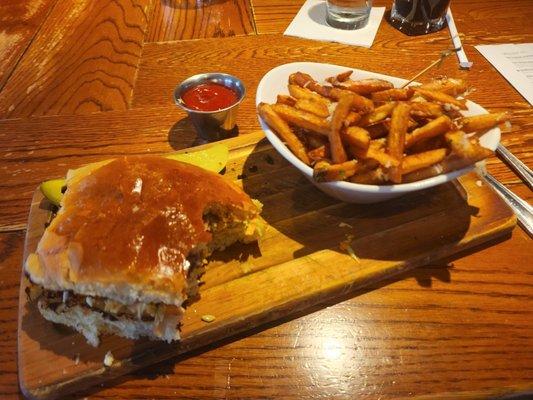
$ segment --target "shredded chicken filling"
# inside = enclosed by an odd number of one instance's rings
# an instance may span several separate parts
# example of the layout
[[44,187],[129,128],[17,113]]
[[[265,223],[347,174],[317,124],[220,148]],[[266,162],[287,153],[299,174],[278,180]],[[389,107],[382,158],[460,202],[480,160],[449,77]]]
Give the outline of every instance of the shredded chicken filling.
[[146,322],[160,320],[169,314],[176,315],[180,315],[182,311],[180,307],[159,303],[137,303],[129,305],[124,304],[105,298],[88,296],[76,294],[70,291],[54,291],[46,290],[36,284],[31,284],[26,291],[31,301],[37,301],[44,307],[52,310],[57,313],[61,313],[74,306],[78,306],[92,310],[101,312],[109,319],[114,320],[124,317],[130,319],[141,320]]

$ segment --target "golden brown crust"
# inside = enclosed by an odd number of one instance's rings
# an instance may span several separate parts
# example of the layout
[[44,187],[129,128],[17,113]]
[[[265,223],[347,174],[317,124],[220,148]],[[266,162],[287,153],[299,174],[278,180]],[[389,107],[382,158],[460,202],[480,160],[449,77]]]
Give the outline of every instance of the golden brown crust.
[[186,296],[187,257],[192,249],[207,244],[212,236],[205,228],[203,212],[214,204],[221,204],[244,218],[253,218],[260,212],[248,195],[219,175],[185,163],[154,156],[135,156],[116,159],[68,182],[68,189],[65,193],[60,211],[46,230],[37,248],[38,260],[30,256],[26,269],[33,281],[51,290],[73,290],[78,293],[113,298],[124,303],[157,301],[180,305]]

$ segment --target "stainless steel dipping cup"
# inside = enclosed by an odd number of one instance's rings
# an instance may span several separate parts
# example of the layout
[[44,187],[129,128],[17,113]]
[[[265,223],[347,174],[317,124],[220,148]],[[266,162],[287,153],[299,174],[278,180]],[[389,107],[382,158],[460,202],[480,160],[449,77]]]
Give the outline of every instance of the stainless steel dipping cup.
[[[175,88],[174,95],[175,103],[186,111],[197,132],[200,139],[209,142],[220,140],[232,136],[232,132],[236,125],[236,118],[238,107],[245,95],[245,88],[241,80],[234,76],[223,73],[205,73],[192,76],[183,81]],[[185,91],[190,88],[208,82],[216,83],[227,87],[234,90],[237,94],[238,98],[237,102],[228,107],[214,111],[201,111],[189,108],[183,103],[182,96]]]

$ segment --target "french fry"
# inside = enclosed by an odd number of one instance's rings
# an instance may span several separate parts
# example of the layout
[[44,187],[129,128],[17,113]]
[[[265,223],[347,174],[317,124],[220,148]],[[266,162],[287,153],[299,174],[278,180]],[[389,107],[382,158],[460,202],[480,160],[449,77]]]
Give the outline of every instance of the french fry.
[[343,141],[349,145],[365,150],[369,147],[370,141],[370,135],[368,131],[363,128],[355,126],[352,126],[345,129],[342,133],[342,137]]
[[419,102],[413,101],[409,103],[411,107],[411,115],[413,116],[425,118],[435,118],[443,115],[442,105],[426,101]]
[[284,140],[291,151],[302,161],[308,165],[311,164],[304,145],[293,132],[289,126],[273,109],[273,107],[265,103],[260,103],[258,107],[259,114],[272,129]]
[[437,91],[453,96],[457,96],[465,92],[468,88],[466,83],[463,79],[451,78],[439,78],[441,79],[436,79],[426,84],[419,86],[421,88],[426,90]]
[[396,167],[399,165],[399,161],[395,158],[385,152],[384,146],[379,140],[371,140],[370,144],[366,151],[361,149],[354,146],[350,146],[349,149],[351,154],[359,159],[364,160],[373,160],[377,162],[381,165],[386,168]]
[[337,81],[342,82],[347,81],[345,80],[349,79],[353,72],[353,70],[349,70],[345,72],[337,75],[336,78]]
[[347,161],[347,155],[342,143],[341,134],[341,130],[343,127],[343,122],[349,113],[353,101],[351,96],[346,96],[340,97],[340,99],[333,113],[331,123],[331,129],[328,136],[329,140],[331,156],[334,163],[338,164]]
[[476,142],[472,143],[470,139],[466,136],[465,132],[461,131],[452,131],[446,133],[444,137],[446,141],[451,149],[452,153],[456,154],[464,158],[475,158],[478,151],[477,147],[480,147]]
[[493,151],[482,146],[478,143],[473,143],[471,148],[469,151],[469,158],[472,164],[473,163],[474,163],[489,157],[494,153]]
[[401,170],[401,165],[404,149],[409,120],[410,106],[406,103],[398,103],[392,112],[391,119],[391,125],[387,142],[387,153],[394,158],[400,163],[397,167],[391,167],[388,174],[391,181],[395,183],[401,183],[402,179]]
[[492,128],[496,126],[500,123],[508,121],[510,117],[509,113],[505,112],[501,112],[499,113],[493,113],[474,116],[468,117],[464,117],[458,121],[458,123],[462,130],[467,133],[471,132],[475,132],[484,131]]
[[387,142],[387,138],[378,138],[380,139],[375,139],[371,140],[370,147],[377,150],[385,150],[385,149]]
[[389,116],[396,105],[393,101],[380,106],[376,108],[371,112],[367,114],[362,117],[358,124],[363,127],[367,127],[367,126],[375,124],[385,119]]
[[422,89],[419,87],[414,87],[415,92],[419,94],[428,100],[435,101],[444,105],[448,105],[456,107],[463,110],[467,109],[465,100],[459,100],[454,97],[442,92],[430,90]]
[[357,113],[353,111],[350,111],[344,122],[344,126],[347,127],[355,125],[362,119],[361,114]]
[[397,101],[402,101],[409,100],[412,96],[414,92],[412,88],[408,87],[406,88],[394,88],[376,92],[371,93],[371,99],[376,103],[380,102]]
[[490,150],[480,146],[474,158],[463,158],[457,155],[451,155],[445,158],[443,161],[433,165],[405,175],[403,177],[403,181],[407,183],[425,179],[469,166],[490,156],[493,152]]
[[353,175],[349,180],[354,183],[378,185],[387,182],[389,178],[387,172],[382,168],[381,167],[371,170],[363,171],[359,173]]
[[309,151],[307,154],[312,163],[322,160],[330,159],[330,155],[329,146],[330,145],[326,144]]
[[447,148],[447,143],[444,138],[442,134],[434,137],[422,140],[418,142],[413,145],[408,149],[407,148],[407,153],[414,154],[436,149],[441,148]]
[[330,125],[328,121],[313,114],[282,104],[274,104],[272,107],[274,111],[278,114],[286,121],[298,127],[316,132],[324,135],[328,135],[330,130]]
[[351,177],[357,172],[358,168],[358,160],[350,160],[345,162],[337,164],[331,164],[326,161],[320,161],[315,164],[313,174],[314,179],[318,182],[345,180]]
[[442,161],[446,156],[447,151],[444,147],[439,149],[431,150],[428,151],[410,155],[404,157],[402,161],[402,169],[401,171],[402,175],[407,174],[420,169],[425,168]]
[[327,118],[330,114],[327,106],[323,103],[317,101],[306,99],[298,99],[294,105],[298,109],[309,112],[318,116],[322,118]]
[[339,101],[341,97],[348,95],[352,95],[353,102],[352,104],[352,108],[357,111],[368,112],[372,111],[374,107],[372,100],[349,91],[333,87],[320,85],[309,75],[299,72],[289,75],[289,83],[297,85],[301,87],[306,88],[320,95],[336,101]]
[[365,113],[371,112],[375,108],[372,100],[356,93],[347,90],[335,88],[331,88],[330,93],[330,97],[335,100],[339,101],[341,97],[346,96],[351,96],[352,100],[351,108],[356,111],[359,111]]
[[322,96],[306,88],[299,86],[295,84],[289,84],[288,89],[291,96],[297,99],[305,99],[315,101],[323,104],[327,107],[331,103],[330,99]]
[[377,92],[393,88],[393,84],[388,81],[380,79],[368,79],[354,80],[348,79],[344,81],[335,80],[331,82],[333,86],[350,91],[356,93],[360,95],[368,95],[374,92]]
[[307,89],[319,94],[324,97],[330,98],[330,90],[333,88],[329,87],[323,86],[319,84],[308,74],[300,72],[296,72],[289,76],[289,85],[296,85]]
[[405,146],[408,150],[416,143],[428,138],[434,137],[443,134],[451,129],[452,129],[452,122],[449,117],[443,115],[431,121],[425,125],[421,127],[416,129],[412,132],[408,134],[405,140]]
[[296,99],[290,96],[277,94],[277,104],[285,104],[291,106],[295,106],[295,105],[297,101]]
[[[410,131],[418,126],[418,123],[414,120],[415,119],[409,118],[407,127],[408,131]],[[387,130],[388,131],[390,130],[391,122],[391,121],[387,119],[388,120],[384,120],[382,123]]]

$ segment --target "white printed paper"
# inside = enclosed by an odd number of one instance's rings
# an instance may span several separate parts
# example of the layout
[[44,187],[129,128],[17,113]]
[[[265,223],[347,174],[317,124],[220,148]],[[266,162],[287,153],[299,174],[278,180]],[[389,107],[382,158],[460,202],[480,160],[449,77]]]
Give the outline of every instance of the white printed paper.
[[515,88],[529,103],[533,105],[533,43],[525,43],[522,44],[479,45],[475,47]]

